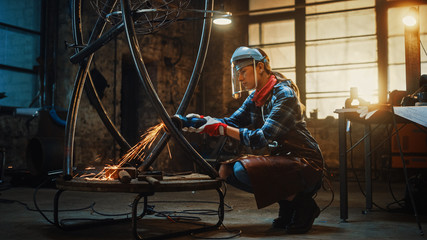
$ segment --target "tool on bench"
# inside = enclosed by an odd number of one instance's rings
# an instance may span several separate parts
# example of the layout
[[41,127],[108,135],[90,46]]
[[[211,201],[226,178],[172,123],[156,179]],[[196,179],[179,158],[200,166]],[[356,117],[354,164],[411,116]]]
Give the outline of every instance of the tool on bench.
[[159,181],[163,180],[163,172],[161,171],[144,171],[146,172],[141,172],[138,176],[138,181],[146,181],[153,185],[161,183]]
[[105,176],[106,176],[112,179],[118,179],[120,182],[125,183],[130,183],[132,179],[135,179],[137,175],[137,171],[135,167],[118,167],[120,168],[114,167],[105,167]]

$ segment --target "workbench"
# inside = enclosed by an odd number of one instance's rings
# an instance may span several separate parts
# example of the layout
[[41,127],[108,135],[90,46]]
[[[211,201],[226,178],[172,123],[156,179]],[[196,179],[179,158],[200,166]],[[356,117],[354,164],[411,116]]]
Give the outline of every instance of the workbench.
[[[415,123],[427,128],[427,106],[401,107],[395,107],[384,105],[376,107],[363,107],[336,109],[334,112],[338,114],[339,149],[339,168],[340,190],[340,219],[345,222],[348,218],[348,202],[347,169],[347,153],[354,149],[359,144],[363,142],[364,146],[365,178],[365,187],[366,211],[372,210],[372,182],[371,135],[372,133],[371,124],[393,124],[393,117],[396,117],[398,122],[409,123]],[[346,140],[347,132],[346,130],[348,121],[353,122],[357,122],[364,125],[364,136],[352,146],[348,150]]]

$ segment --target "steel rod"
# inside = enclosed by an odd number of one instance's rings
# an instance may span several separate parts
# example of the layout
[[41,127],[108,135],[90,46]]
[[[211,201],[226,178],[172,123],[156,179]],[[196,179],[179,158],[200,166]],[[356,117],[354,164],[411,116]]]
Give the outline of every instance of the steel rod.
[[121,33],[122,33],[124,29],[124,25],[122,21],[120,23],[116,25],[110,29],[104,34],[99,38],[92,43],[88,45],[84,48],[82,49],[71,57],[70,60],[73,63],[78,63],[82,61],[91,54],[92,54],[105,45],[110,41],[115,38]]

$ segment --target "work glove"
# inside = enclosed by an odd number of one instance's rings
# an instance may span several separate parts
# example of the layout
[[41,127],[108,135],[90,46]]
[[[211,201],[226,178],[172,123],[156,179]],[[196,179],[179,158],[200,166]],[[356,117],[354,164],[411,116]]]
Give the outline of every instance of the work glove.
[[[205,116],[193,113],[191,113],[187,115],[186,116],[187,119],[193,119],[198,118],[202,119],[207,122],[206,123],[199,127],[194,125],[195,126],[183,127],[182,130],[188,132],[202,133],[206,133],[211,136],[214,136],[225,135],[227,125],[221,122],[216,119],[209,116]],[[195,120],[194,122],[201,122],[199,121]]]
[[207,120],[206,124],[202,125],[201,127],[197,128],[195,132],[200,133],[206,133],[210,136],[221,136],[225,135],[226,131],[228,125],[225,124],[212,117],[207,116],[203,118]]

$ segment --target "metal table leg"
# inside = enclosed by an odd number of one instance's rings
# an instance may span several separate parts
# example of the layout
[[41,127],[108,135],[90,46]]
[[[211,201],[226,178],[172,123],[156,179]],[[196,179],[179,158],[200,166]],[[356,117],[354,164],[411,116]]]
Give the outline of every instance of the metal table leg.
[[346,150],[347,152],[346,135],[346,118],[344,113],[339,113],[339,118],[338,120],[339,124],[338,129],[339,127],[339,163],[340,185],[340,217],[343,222],[347,221],[348,215],[348,199],[347,176],[347,155]]
[[370,124],[365,124],[365,128],[364,132],[365,136],[367,136],[364,140],[365,165],[365,188],[366,194],[365,198],[366,202],[366,209],[365,213],[369,212],[372,208],[372,171],[371,150],[371,133]]

